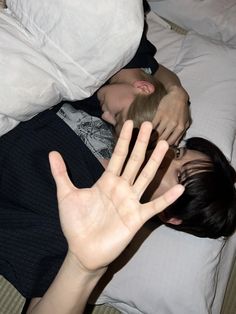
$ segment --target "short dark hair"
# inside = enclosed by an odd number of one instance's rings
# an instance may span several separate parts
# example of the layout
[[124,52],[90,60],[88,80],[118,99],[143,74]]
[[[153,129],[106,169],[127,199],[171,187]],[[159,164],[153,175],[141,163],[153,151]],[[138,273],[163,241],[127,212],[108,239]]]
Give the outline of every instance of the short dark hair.
[[184,165],[180,178],[180,183],[185,186],[185,191],[178,199],[163,212],[165,219],[169,219],[174,217],[182,220],[181,225],[175,225],[167,224],[169,227],[192,234],[199,237],[218,238],[222,236],[227,237],[233,234],[236,229],[236,190],[234,185],[236,180],[236,172],[224,155],[216,145],[205,139],[197,137],[193,137],[186,141],[186,148],[190,150],[196,150],[208,156],[209,160],[205,162],[201,161],[190,161]]

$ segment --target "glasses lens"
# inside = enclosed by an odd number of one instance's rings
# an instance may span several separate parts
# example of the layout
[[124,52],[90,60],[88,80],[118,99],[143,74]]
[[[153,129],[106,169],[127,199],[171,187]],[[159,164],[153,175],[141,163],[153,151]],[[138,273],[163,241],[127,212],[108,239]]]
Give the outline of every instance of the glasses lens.
[[177,159],[181,159],[184,155],[186,151],[186,148],[184,147],[178,147],[174,148],[175,157],[173,158]]

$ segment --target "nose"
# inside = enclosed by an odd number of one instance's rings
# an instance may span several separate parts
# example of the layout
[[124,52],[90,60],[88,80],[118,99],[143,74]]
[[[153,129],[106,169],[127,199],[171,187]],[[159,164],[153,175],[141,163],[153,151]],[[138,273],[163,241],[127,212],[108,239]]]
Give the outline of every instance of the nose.
[[114,126],[116,125],[116,120],[114,116],[108,111],[104,111],[106,112],[103,112],[102,117],[102,119]]

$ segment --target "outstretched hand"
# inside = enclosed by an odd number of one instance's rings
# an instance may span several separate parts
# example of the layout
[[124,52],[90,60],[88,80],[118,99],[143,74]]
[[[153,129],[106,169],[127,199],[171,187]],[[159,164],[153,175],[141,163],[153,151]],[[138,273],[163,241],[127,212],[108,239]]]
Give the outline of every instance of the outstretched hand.
[[182,193],[184,189],[181,185],[177,185],[157,199],[145,204],[140,204],[139,200],[154,176],[168,147],[166,142],[160,141],[151,156],[147,163],[139,174],[139,170],[144,160],[146,149],[151,132],[153,126],[148,122],[144,122],[140,130],[135,146],[129,159],[124,169],[123,167],[128,151],[129,144],[131,137],[133,125],[131,121],[126,121],[123,127],[112,157],[105,172],[93,187],[85,189],[79,189],[75,187],[69,179],[65,165],[62,158],[58,152],[51,152],[49,157],[52,173],[56,183],[60,219],[63,232],[68,242],[69,250],[75,256],[82,267],[87,271],[94,271],[106,268],[125,248],[142,225],[150,218],[163,210],[178,198]]

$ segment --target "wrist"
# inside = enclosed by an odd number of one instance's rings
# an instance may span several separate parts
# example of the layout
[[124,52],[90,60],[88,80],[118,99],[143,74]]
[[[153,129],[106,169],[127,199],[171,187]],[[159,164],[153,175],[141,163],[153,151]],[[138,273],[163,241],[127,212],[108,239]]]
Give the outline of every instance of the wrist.
[[72,252],[68,251],[66,256],[57,274],[52,283],[44,295],[41,299],[34,302],[31,307],[29,313],[84,313],[84,309],[86,305],[89,296],[104,273],[106,269],[104,268],[91,271],[87,269],[81,264],[76,256]]
[[70,267],[74,269],[74,271],[84,277],[85,281],[87,277],[87,279],[90,280],[93,278],[99,280],[107,270],[108,267],[103,267],[91,269],[87,268],[77,257],[74,253],[69,250],[68,250],[66,258],[68,264],[70,264]]
[[182,98],[182,100],[186,103],[188,103],[189,99],[189,96],[186,90],[180,85],[181,86],[177,85],[171,85],[167,90],[168,94],[171,93],[175,94],[175,96],[179,97],[177,98]]

